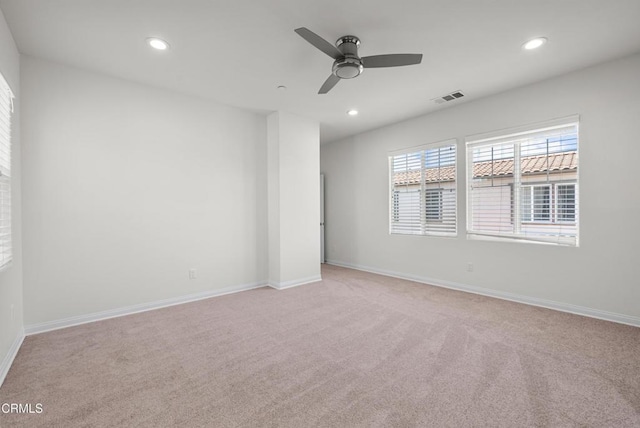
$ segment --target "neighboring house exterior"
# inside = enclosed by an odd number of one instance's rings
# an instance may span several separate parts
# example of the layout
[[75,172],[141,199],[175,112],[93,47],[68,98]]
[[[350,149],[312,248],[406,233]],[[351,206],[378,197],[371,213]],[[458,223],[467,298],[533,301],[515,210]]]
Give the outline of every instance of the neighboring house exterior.
[[[422,188],[422,171],[418,170],[396,173],[393,177],[393,187],[392,232],[401,233],[416,233],[427,225],[432,230],[455,230],[456,224],[455,210],[456,206],[456,172],[455,165],[425,169],[424,185],[425,209],[421,208]],[[421,221],[423,214],[426,221]]]
[[[491,230],[497,233],[513,231],[514,227],[519,227],[521,233],[531,235],[559,234],[574,237],[577,231],[576,209],[578,159],[577,150],[551,154],[523,157],[521,161],[521,186],[515,186],[513,175],[514,162],[513,158],[486,162],[477,162],[473,164],[472,198],[484,198],[483,208],[477,208],[478,204],[470,203],[474,208],[470,213],[470,224],[473,229]],[[513,200],[521,200],[520,206],[516,207]],[[519,198],[515,196],[516,191],[522,192]],[[514,217],[522,220],[514,223]]]
[[[514,157],[474,162],[469,171],[473,175],[469,181],[471,198],[482,198],[482,204],[470,200],[469,224],[474,231],[480,229],[498,234],[513,232],[515,227],[519,233],[536,235],[559,234],[573,237],[577,232],[577,189],[578,155],[576,150],[522,157],[520,161],[521,181],[519,187],[514,184]],[[418,233],[415,229],[425,225],[436,231],[439,225],[450,230],[451,224],[456,222],[455,208],[456,200],[456,172],[455,165],[418,169],[393,173],[392,181],[391,231],[397,233]],[[515,206],[514,200],[522,200],[521,206]],[[425,204],[420,203],[424,191]],[[514,223],[516,217],[522,220]]]

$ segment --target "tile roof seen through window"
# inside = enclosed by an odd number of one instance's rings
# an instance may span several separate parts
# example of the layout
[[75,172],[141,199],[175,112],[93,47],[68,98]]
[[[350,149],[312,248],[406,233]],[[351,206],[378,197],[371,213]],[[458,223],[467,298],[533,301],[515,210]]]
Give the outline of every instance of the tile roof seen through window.
[[[526,157],[521,159],[522,174],[533,174],[551,172],[557,172],[569,170],[577,170],[578,164],[578,156],[576,151],[569,151],[567,152],[552,154],[548,156],[544,155]],[[514,160],[511,158],[492,161],[478,162],[473,165],[473,178],[509,176],[513,174],[513,170]],[[430,182],[453,181],[455,178],[455,166],[447,166],[439,168],[429,168],[425,170],[426,172],[425,182]],[[399,185],[420,184],[420,169],[406,172],[399,172],[394,175],[394,184]]]

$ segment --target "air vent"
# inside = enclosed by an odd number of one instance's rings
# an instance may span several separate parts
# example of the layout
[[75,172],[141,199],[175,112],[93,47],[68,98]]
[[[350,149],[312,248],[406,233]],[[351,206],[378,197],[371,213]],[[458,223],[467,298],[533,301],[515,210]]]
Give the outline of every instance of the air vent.
[[455,91],[451,93],[444,96],[432,99],[435,103],[440,104],[451,101],[465,96],[464,95],[461,91]]

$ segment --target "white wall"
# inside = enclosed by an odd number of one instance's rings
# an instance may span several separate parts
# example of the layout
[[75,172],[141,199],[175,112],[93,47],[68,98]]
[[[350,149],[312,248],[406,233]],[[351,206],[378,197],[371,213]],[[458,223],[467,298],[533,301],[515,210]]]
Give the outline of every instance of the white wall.
[[[637,256],[640,232],[636,225],[640,217],[638,120],[640,111],[640,54],[446,109],[330,144],[321,146],[321,170],[326,176],[326,232],[328,261],[464,286],[481,287],[503,295],[507,293],[562,304],[566,308],[576,305],[585,308],[621,315],[624,322],[640,323],[640,266]],[[469,241],[465,238],[465,184],[459,180],[458,193],[459,236],[454,238],[388,235],[388,151],[454,138],[458,138],[458,177],[463,181],[465,160],[464,137],[470,135],[573,115],[580,114],[580,248],[516,243]],[[474,263],[474,272],[466,272],[467,262]]]
[[0,385],[16,346],[22,336],[23,326],[22,265],[21,210],[21,169],[20,124],[20,108],[21,104],[19,54],[3,15],[0,10],[0,71],[12,89],[16,98],[14,102],[14,113],[12,119],[12,228],[13,260],[11,265],[0,273]]
[[[207,101],[23,56],[21,70],[23,106],[24,289],[26,326],[228,287],[266,282],[266,119],[262,116]],[[197,279],[189,280],[188,269],[197,268]]]
[[283,112],[276,112],[268,115],[268,163],[269,191],[268,200],[269,222],[269,283],[276,288],[291,286],[320,279],[320,219],[319,210],[320,204],[319,181],[319,126],[318,122]]

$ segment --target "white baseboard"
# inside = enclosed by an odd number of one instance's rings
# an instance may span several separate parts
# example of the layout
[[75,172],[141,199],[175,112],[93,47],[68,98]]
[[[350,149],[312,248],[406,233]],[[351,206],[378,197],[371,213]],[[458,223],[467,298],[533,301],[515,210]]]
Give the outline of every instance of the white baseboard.
[[626,315],[575,305],[500,291],[448,281],[391,271],[333,260],[328,260],[327,264],[398,278],[440,287],[482,295],[555,310],[614,322],[633,326],[640,327],[640,317]]
[[210,298],[268,286],[266,282],[257,282],[255,283],[238,285],[167,299],[135,305],[111,310],[109,310],[57,320],[25,326],[25,335],[32,335],[83,324],[148,311]]
[[10,348],[8,352],[3,359],[0,365],[0,387],[1,387],[17,354],[22,344],[25,337],[24,331],[22,329],[16,337]]
[[278,290],[282,290],[298,286],[312,283],[317,282],[322,280],[321,275],[314,276],[305,278],[282,282],[279,282],[270,280],[267,284],[271,287]]

